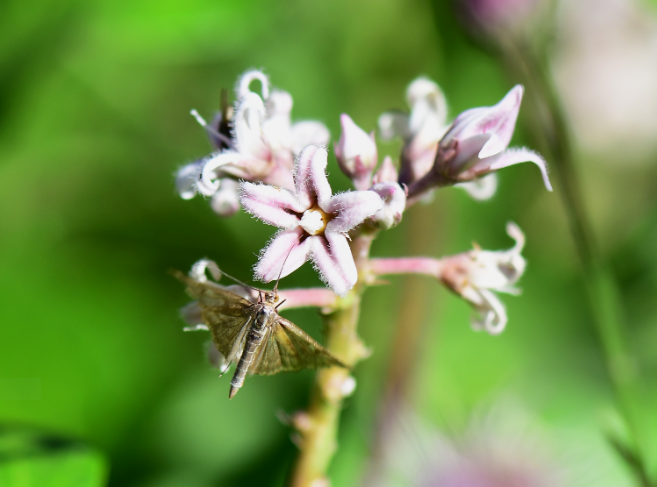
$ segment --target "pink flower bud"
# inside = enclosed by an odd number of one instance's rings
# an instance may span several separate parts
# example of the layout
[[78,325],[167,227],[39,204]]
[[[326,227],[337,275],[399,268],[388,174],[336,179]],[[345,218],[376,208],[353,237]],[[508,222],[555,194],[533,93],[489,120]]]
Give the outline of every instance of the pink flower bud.
[[491,39],[514,36],[527,31],[531,24],[531,20],[536,17],[539,8],[543,2],[542,0],[461,0],[459,9],[462,13],[464,23],[473,36]]
[[381,165],[376,173],[373,178],[373,183],[390,182],[397,182],[398,178],[398,174],[397,170],[394,165],[390,156],[386,156],[383,161]]
[[339,140],[335,147],[335,152],[338,164],[344,173],[353,180],[357,189],[362,190],[369,189],[371,174],[377,163],[377,150],[373,134],[369,135],[354,123],[352,119],[346,114],[341,114],[341,120],[342,132]]
[[371,217],[376,224],[383,229],[388,229],[396,225],[401,221],[403,212],[406,205],[406,196],[405,191],[397,182],[381,182],[373,185],[371,190],[379,195],[384,202],[383,207]]

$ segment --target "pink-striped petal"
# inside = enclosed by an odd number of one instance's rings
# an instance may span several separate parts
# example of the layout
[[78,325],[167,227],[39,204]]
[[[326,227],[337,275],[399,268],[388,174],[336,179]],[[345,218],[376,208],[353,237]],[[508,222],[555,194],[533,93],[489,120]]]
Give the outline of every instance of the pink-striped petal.
[[309,207],[317,203],[322,209],[331,197],[332,191],[326,175],[327,157],[327,153],[326,149],[316,146],[311,145],[302,150],[295,164],[295,175],[294,173],[295,184],[300,201]]
[[[256,278],[265,282],[269,282],[278,278],[279,274],[284,277],[299,268],[308,258],[311,249],[313,237],[306,238],[302,243],[300,240],[304,232],[299,228],[289,230],[281,231],[271,240],[269,244],[263,251],[259,260],[254,269],[254,273]],[[283,272],[281,274],[281,269],[285,261]]]
[[499,103],[491,107],[486,107],[471,109],[460,114],[455,120],[452,127],[442,140],[446,143],[456,138],[460,143],[469,138],[485,134],[491,134],[489,138],[482,147],[478,155],[481,158],[489,157],[499,153],[507,147],[512,137],[524,90],[521,85],[516,85]]
[[326,232],[347,232],[361,223],[367,218],[373,215],[383,207],[384,203],[383,199],[376,193],[372,191],[351,191],[336,195],[331,198],[326,206],[322,208],[327,214],[338,214],[327,225]]
[[324,237],[312,237],[312,252],[311,257],[319,274],[321,279],[337,294],[343,296],[347,294],[357,281],[358,277],[357,269],[349,246],[346,237],[341,234],[331,233],[326,233]]
[[301,219],[297,214],[302,213],[306,208],[298,202],[295,194],[286,189],[264,184],[256,184],[248,182],[242,182],[240,189],[240,202],[247,211],[264,222],[285,229],[290,229],[296,227]]
[[538,166],[541,172],[544,184],[549,191],[553,190],[547,172],[547,163],[539,154],[531,150],[524,148],[515,148],[507,150],[496,156],[481,160],[472,167],[476,171],[482,169],[486,172],[496,171],[505,167],[516,164],[526,162],[533,162]]

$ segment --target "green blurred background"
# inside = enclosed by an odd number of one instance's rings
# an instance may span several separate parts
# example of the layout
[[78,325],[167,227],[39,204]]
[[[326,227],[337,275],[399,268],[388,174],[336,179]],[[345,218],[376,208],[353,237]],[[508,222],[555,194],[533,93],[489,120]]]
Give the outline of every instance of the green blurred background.
[[[250,68],[264,68],[274,84],[294,96],[293,118],[322,120],[338,138],[340,113],[347,112],[363,129],[374,130],[379,113],[391,108],[405,108],[405,85],[421,74],[438,81],[448,97],[451,118],[466,108],[495,104],[514,83],[493,58],[467,39],[447,2],[380,0],[313,2],[295,1],[111,0],[3,0],[0,13],[0,379],[32,379],[29,394],[0,400],[0,431],[36,428],[52,436],[77,440],[105,457],[110,485],[148,487],[282,485],[296,451],[276,413],[304,408],[313,379],[313,372],[252,378],[235,400],[227,401],[229,378],[218,379],[204,358],[205,334],[183,334],[178,309],[188,301],[179,282],[167,275],[169,268],[187,269],[200,257],[214,258],[224,270],[245,280],[273,229],[241,213],[228,220],[216,217],[202,198],[184,202],[174,193],[173,176],[177,168],[210,152],[204,132],[188,114],[192,107],[209,117],[218,106],[221,87],[232,88],[238,75]],[[491,201],[478,204],[457,188],[440,191],[430,205],[414,208],[400,225],[376,240],[373,255],[443,255],[468,250],[473,240],[491,251],[511,247],[503,225],[512,219],[526,232],[528,264],[521,297],[504,296],[510,320],[502,336],[492,337],[469,329],[469,307],[432,280],[412,277],[392,279],[390,285],[372,288],[365,297],[359,333],[375,353],[356,369],[357,391],[346,403],[340,431],[340,447],[330,471],[335,486],[359,486],[369,469],[379,409],[387,375],[396,326],[421,319],[422,338],[414,375],[408,377],[409,402],[420,417],[442,434],[457,439],[474,415],[512,397],[541,428],[551,467],[567,476],[569,485],[630,486],[630,475],[607,444],[600,429],[614,418],[604,363],[590,317],[559,193],[546,193],[536,168],[523,164],[501,172],[498,193]],[[600,245],[611,261],[622,289],[631,345],[646,381],[646,426],[654,418],[657,365],[657,252],[657,153],[649,138],[636,141],[630,128],[604,138],[617,152],[582,143],[578,152],[585,197]],[[574,13],[560,8],[553,52],[558,86],[569,87],[568,55],[577,55],[577,34],[587,28]],[[322,322],[315,311],[293,311],[286,316],[318,338]],[[577,108],[576,133],[603,115],[594,104]],[[282,282],[286,286],[318,285],[317,278],[308,265]],[[594,75],[582,85],[599,96],[600,110],[613,102]],[[335,189],[349,187],[331,155],[328,170]],[[642,19],[654,27],[655,4],[618,2],[646,12]],[[380,154],[397,156],[399,144],[380,144]],[[512,145],[523,145],[524,110]],[[565,101],[581,99],[564,88]],[[634,117],[640,127],[654,121]]]

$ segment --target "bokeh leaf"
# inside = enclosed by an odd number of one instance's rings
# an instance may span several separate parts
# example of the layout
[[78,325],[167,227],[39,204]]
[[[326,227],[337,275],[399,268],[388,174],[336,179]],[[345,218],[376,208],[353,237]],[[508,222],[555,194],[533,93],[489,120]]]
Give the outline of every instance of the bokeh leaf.
[[79,443],[25,428],[9,427],[0,429],[0,485],[4,487],[99,487],[106,484],[107,472],[106,462],[102,454]]

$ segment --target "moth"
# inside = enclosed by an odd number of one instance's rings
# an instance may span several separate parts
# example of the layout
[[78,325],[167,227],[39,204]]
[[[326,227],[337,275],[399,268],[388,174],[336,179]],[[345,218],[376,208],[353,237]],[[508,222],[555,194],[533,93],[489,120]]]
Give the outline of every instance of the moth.
[[247,375],[271,375],[284,371],[296,371],[308,368],[316,368],[333,366],[348,367],[329,351],[293,323],[279,315],[277,309],[281,304],[276,285],[273,291],[266,291],[251,287],[223,273],[243,286],[258,291],[258,300],[254,303],[212,281],[199,280],[175,270],[174,275],[187,285],[187,292],[198,301],[202,319],[211,333],[214,344],[224,358],[222,373],[233,363],[237,364],[231,383],[229,398],[233,398],[242,386]]

